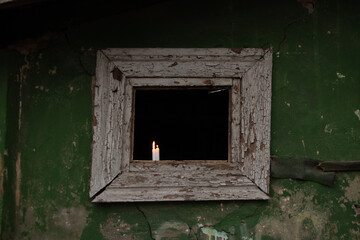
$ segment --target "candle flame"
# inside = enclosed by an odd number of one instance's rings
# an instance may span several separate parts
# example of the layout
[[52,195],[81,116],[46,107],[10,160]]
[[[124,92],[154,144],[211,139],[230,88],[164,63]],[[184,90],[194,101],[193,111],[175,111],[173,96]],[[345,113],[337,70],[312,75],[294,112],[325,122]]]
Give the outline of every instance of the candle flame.
[[153,141],[152,145],[152,149],[155,149],[155,141]]

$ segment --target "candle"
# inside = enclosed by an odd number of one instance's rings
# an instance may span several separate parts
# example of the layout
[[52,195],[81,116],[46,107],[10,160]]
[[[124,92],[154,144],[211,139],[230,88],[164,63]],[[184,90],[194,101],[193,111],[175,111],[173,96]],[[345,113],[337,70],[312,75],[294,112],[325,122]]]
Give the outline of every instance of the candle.
[[155,149],[155,141],[153,141],[152,146],[152,159],[153,161],[157,161],[160,160],[160,150],[157,144]]

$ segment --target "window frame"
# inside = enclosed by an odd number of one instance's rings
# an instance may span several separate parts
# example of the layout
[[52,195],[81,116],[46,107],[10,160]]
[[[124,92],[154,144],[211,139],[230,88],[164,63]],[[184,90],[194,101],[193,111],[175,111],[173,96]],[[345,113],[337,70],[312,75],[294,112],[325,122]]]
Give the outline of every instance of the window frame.
[[[233,89],[235,87],[240,88],[240,79],[234,78],[218,78],[214,81],[209,78],[129,78],[128,80],[133,90],[130,94],[136,94],[137,89],[159,89],[168,90],[187,89],[191,90],[198,89],[203,89],[208,90],[222,88],[229,92],[229,100],[228,98],[229,109],[236,109],[240,109],[240,92]],[[230,138],[235,135],[231,133],[231,129],[236,132],[240,130],[238,126],[240,126],[240,118],[236,118],[230,122],[231,116],[239,115],[228,110],[228,125],[227,132],[228,138],[227,151],[228,159],[215,159],[221,162],[231,162],[232,157],[239,154],[234,152],[236,148],[235,146],[231,146],[230,142],[235,142],[235,139]],[[133,106],[130,107],[133,109],[132,115],[133,127],[132,131],[131,142],[134,143],[134,132],[135,110]],[[146,162],[143,160],[134,160],[132,154],[130,157],[130,162],[134,162],[139,164]],[[216,161],[214,160],[195,160],[195,163],[211,161]],[[168,160],[174,160],[172,159],[163,159],[160,154],[161,161]],[[187,160],[182,163],[188,164],[191,162]],[[133,146],[132,144],[131,154],[133,153]]]
[[[270,49],[247,48],[243,49],[208,48],[198,49],[185,48],[179,49],[154,48],[142,49],[129,49],[114,48],[99,50],[97,54],[96,78],[94,83],[92,164],[90,186],[90,196],[93,202],[171,201],[197,200],[241,200],[268,199],[270,176],[270,132],[272,53]],[[193,161],[132,161],[133,145],[134,89],[138,87],[230,87],[230,97],[229,152],[228,161],[201,160]]]

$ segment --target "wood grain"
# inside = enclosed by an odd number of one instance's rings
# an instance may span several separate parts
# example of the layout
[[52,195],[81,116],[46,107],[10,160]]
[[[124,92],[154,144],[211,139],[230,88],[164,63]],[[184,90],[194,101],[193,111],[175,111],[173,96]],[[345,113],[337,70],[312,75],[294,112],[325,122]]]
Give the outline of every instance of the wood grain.
[[270,174],[270,131],[271,109],[271,86],[272,64],[272,54],[270,51],[265,54],[264,58],[259,61],[249,70],[245,74],[242,79],[242,84],[241,121],[241,138],[242,156],[244,165],[242,167],[243,173],[261,189],[267,194],[269,190]]
[[[92,165],[90,185],[90,196],[94,202],[161,201],[268,199],[270,168],[270,130],[272,54],[269,49],[199,49],[172,49],[156,48],[154,49],[105,49],[98,52],[97,59],[96,78],[94,90]],[[162,161],[158,162],[146,161],[132,161],[133,115],[134,107],[133,90],[138,87],[223,87],[231,89],[229,116],[229,145],[229,159],[224,161]]]
[[[92,154],[92,165],[90,185],[90,197],[92,197],[99,191],[108,184],[119,174],[120,170],[121,161],[118,157],[121,153],[120,151],[122,143],[122,116],[117,113],[123,109],[123,85],[121,81],[115,80],[114,81],[112,72],[115,67],[102,52],[98,52],[97,59],[96,79],[94,89],[94,95],[93,108],[94,116]],[[117,131],[113,131],[113,129],[117,129]]]
[[163,172],[137,172],[134,174],[130,172],[124,173],[114,180],[114,182],[99,196],[94,199],[94,202],[117,202],[140,201],[175,201],[218,200],[231,200],[236,199],[240,200],[249,199],[263,200],[269,198],[266,194],[262,192],[246,177],[242,175],[237,171],[223,171],[219,170],[205,173],[199,173],[195,171]]

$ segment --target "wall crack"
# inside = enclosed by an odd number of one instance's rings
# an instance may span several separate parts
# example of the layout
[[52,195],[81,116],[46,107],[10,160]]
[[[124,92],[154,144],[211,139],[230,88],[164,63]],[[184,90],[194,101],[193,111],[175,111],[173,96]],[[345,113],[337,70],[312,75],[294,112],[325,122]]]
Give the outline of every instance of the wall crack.
[[305,22],[303,21],[308,20],[310,15],[306,15],[308,16],[304,16],[297,19],[289,23],[284,27],[283,28],[283,37],[279,43],[276,51],[274,52],[277,54],[281,53],[280,52],[281,47],[284,42],[286,41],[287,37],[287,33],[290,27],[300,22]]
[[192,232],[193,233],[196,239],[197,240],[199,240],[197,232],[195,232],[193,228],[188,224],[186,222],[187,227],[188,225],[189,231],[189,236]]
[[144,211],[139,207],[137,203],[135,203],[135,206],[138,211],[142,214],[148,226],[149,230],[150,238],[153,240],[155,240],[155,237],[154,239],[153,234],[151,226],[149,221]]

